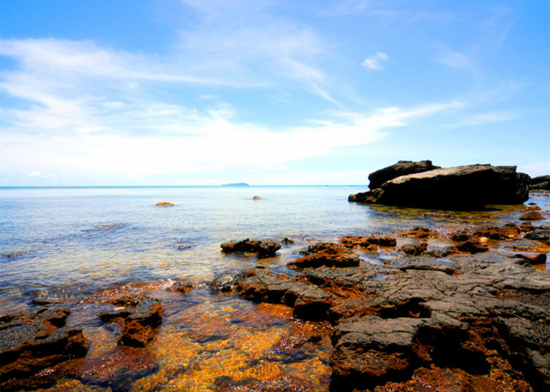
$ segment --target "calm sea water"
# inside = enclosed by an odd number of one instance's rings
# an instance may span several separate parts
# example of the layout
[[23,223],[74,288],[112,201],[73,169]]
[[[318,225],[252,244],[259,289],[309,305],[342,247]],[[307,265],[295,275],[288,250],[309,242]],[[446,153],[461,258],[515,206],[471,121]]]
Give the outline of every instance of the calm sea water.
[[[299,250],[314,240],[331,240],[343,235],[395,231],[419,225],[435,227],[464,227],[480,222],[502,222],[517,221],[523,206],[507,207],[483,213],[456,213],[422,210],[410,210],[360,205],[347,202],[348,195],[365,189],[361,187],[135,187],[61,188],[0,188],[0,314],[22,310],[30,304],[31,294],[37,290],[65,292],[90,292],[132,282],[146,282],[167,279],[188,279],[206,282],[219,272],[240,269],[259,262],[253,257],[224,256],[220,251],[220,243],[248,238],[270,238],[278,240],[288,236],[296,240],[296,245],[281,250],[277,259],[264,261],[281,266],[298,255]],[[175,203],[175,207],[156,207],[156,203],[163,201]],[[548,197],[539,196],[539,204],[548,205]],[[252,200],[253,195],[259,195],[262,200]],[[178,245],[190,246],[180,251]],[[14,253],[21,254],[16,257],[8,257]]]

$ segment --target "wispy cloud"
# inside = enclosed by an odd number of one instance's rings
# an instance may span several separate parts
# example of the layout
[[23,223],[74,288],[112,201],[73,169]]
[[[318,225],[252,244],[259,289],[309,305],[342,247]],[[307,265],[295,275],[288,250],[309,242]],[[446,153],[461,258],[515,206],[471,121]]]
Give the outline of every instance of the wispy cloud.
[[468,55],[459,52],[453,51],[447,48],[443,51],[439,55],[435,60],[435,61],[453,68],[463,69],[464,70],[468,70],[472,68],[472,61]]
[[369,57],[364,60],[361,65],[366,68],[370,70],[381,70],[384,68],[381,64],[382,61],[386,61],[388,58],[387,54],[381,52],[377,52],[376,54]]

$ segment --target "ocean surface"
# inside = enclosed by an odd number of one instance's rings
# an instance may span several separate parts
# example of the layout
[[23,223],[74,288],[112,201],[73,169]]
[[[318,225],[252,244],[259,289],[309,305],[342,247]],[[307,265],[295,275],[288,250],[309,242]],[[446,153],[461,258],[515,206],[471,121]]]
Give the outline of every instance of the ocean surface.
[[[0,315],[28,309],[37,292],[58,293],[89,293],[130,283],[185,279],[205,283],[221,272],[239,270],[262,262],[280,268],[298,256],[300,251],[313,241],[332,240],[344,235],[369,234],[375,232],[393,232],[417,226],[455,228],[469,227],[481,223],[500,224],[517,221],[525,206],[498,207],[484,212],[457,212],[403,209],[355,204],[347,201],[348,194],[364,191],[366,187],[325,186],[295,187],[136,187],[0,188]],[[254,257],[222,255],[219,244],[231,240],[272,238],[279,241],[286,237],[294,239],[297,243],[291,247],[283,247],[274,260],[260,261]],[[541,206],[549,205],[548,196],[539,195],[531,199]],[[154,204],[165,201],[175,203],[174,207],[159,207]],[[252,200],[255,195],[261,196],[261,200]]]

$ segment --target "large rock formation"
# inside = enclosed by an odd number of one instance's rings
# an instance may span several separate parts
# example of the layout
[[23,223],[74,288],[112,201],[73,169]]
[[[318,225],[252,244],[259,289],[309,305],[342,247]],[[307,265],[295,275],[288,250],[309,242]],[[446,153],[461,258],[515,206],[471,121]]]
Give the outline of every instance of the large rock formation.
[[417,161],[404,161],[402,160],[395,164],[376,171],[369,175],[369,188],[372,189],[380,188],[384,183],[398,177],[411,174],[420,173],[441,168],[438,166],[434,166],[431,160]]
[[531,184],[531,189],[538,190],[550,190],[550,175],[544,175],[546,176],[541,176],[533,178],[532,177]]
[[482,209],[489,204],[521,204],[529,198],[530,177],[523,173],[516,173],[516,166],[492,166],[488,164],[480,165],[469,165],[438,169],[398,177],[384,183],[381,187],[368,192],[350,195],[349,201],[409,207],[465,210],[470,209]]

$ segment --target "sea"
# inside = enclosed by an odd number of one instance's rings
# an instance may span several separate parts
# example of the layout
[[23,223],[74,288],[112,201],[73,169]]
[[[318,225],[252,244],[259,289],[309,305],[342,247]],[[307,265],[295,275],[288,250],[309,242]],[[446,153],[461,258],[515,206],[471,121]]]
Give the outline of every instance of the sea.
[[[393,235],[418,226],[437,230],[442,233],[484,225],[499,226],[508,223],[518,223],[527,206],[492,206],[484,211],[450,211],[411,209],[349,203],[348,195],[366,190],[365,186],[264,186],[231,187],[0,187],[0,315],[38,310],[45,303],[71,308],[67,326],[81,330],[90,344],[86,358],[72,360],[71,371],[43,390],[144,391],[180,390],[190,391],[249,390],[285,385],[292,390],[329,391],[331,372],[329,364],[331,352],[330,325],[294,319],[291,309],[283,305],[251,302],[231,293],[218,293],[210,289],[209,283],[218,276],[261,265],[287,275],[296,273],[285,267],[312,244],[321,241],[338,241],[341,236],[384,233]],[[164,311],[162,325],[152,342],[142,349],[125,348],[117,343],[121,332],[116,325],[102,322],[97,315],[113,306],[95,299],[115,294],[144,293],[162,302]],[[260,259],[254,254],[222,254],[220,246],[223,242],[247,239],[288,239],[274,257]],[[399,256],[396,251],[358,252],[363,263],[379,264]],[[528,202],[539,205],[546,217],[550,208],[550,195],[533,194]],[[182,281],[193,284],[193,290],[184,295],[169,290]],[[430,246],[449,246],[449,240],[430,240]],[[408,239],[397,236],[398,248]],[[160,202],[174,203],[168,207],[156,206]],[[499,252],[490,250],[497,263]],[[307,336],[322,337],[310,341]]]
[[[247,239],[273,239],[279,241],[287,237],[306,247],[310,242],[337,240],[340,236],[367,234],[378,232],[394,232],[417,226],[462,228],[482,223],[517,222],[524,206],[505,206],[482,212],[457,212],[404,209],[348,203],[347,196],[367,189],[359,186],[245,186],[241,187],[205,186],[198,187],[0,187],[0,314],[27,309],[36,291],[91,292],[129,283],[156,281],[166,279],[186,279],[205,282],[222,273],[255,265],[258,261],[252,257],[228,257],[220,252],[220,244],[227,241]],[[297,246],[288,251],[283,247],[273,265],[282,266],[298,254]],[[531,200],[543,205],[548,204],[548,196],[538,195]],[[160,207],[155,204],[164,201],[176,204],[172,207]]]

